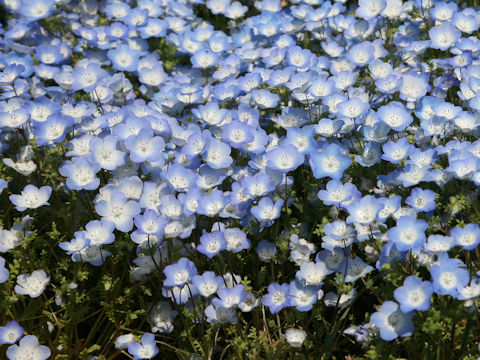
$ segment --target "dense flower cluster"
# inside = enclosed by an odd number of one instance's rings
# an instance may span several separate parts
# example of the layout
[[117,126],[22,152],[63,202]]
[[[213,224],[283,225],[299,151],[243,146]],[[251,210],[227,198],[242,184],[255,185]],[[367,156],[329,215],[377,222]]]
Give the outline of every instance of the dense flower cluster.
[[[119,256],[112,244],[127,241],[135,243],[136,256],[122,266],[131,267],[132,282],[161,284],[146,316],[151,328],[138,328],[143,337],[117,331],[116,348],[138,359],[152,359],[159,351],[154,333],[171,334],[187,319],[203,326],[234,323],[251,311],[265,315],[265,308],[279,320],[285,311],[309,312],[315,308],[343,310],[368,291],[367,280],[390,271],[401,274],[390,293],[377,293],[376,309],[343,332],[362,342],[410,336],[415,332],[414,313],[429,310],[434,298],[447,296],[474,310],[480,291],[477,254],[480,237],[477,199],[480,182],[480,70],[480,11],[452,2],[425,0],[362,0],[353,5],[345,1],[303,0],[263,0],[250,3],[226,0],[190,1],[146,0],[128,1],[2,0],[10,18],[0,33],[0,148],[3,162],[12,176],[0,180],[4,207],[25,217],[8,228],[0,228],[0,283],[10,283],[16,294],[36,298],[57,287],[48,268],[25,268],[13,279],[8,271],[21,265],[9,254],[37,230],[31,225],[37,215],[61,205],[65,196],[79,202],[78,211],[89,218],[85,223],[72,223],[72,237],[53,245],[58,254],[81,266],[107,267],[109,258]],[[0,329],[0,344],[11,344],[5,354],[9,359],[47,359],[51,351],[13,320]],[[287,325],[279,332],[293,348],[302,347],[310,332]],[[63,180],[59,184],[42,176],[51,152],[62,155],[56,170]],[[469,200],[471,212],[455,203],[459,191]],[[272,275],[259,284],[253,277],[271,266]],[[203,20],[205,12],[222,20],[223,26]],[[61,22],[60,34],[49,21]],[[174,58],[165,58],[166,49],[174,50]],[[58,307],[64,302],[56,290]],[[255,266],[246,270],[246,259]]]

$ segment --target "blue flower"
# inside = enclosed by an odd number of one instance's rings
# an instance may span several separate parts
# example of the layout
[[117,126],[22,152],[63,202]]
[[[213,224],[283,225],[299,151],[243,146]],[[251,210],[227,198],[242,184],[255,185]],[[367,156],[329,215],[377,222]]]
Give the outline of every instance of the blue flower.
[[409,197],[406,198],[405,202],[413,208],[418,212],[428,212],[433,210],[436,208],[435,197],[435,193],[431,190],[418,188],[414,188],[411,192]]
[[106,220],[110,221],[115,224],[116,229],[122,232],[129,232],[133,227],[133,218],[140,213],[140,207],[136,201],[128,200],[124,193],[120,191],[114,191],[109,201],[101,200],[95,207],[96,212]]
[[37,337],[31,335],[27,335],[20,340],[19,345],[12,345],[6,350],[6,355],[9,360],[14,360],[21,359],[26,353],[32,360],[45,360],[49,358],[51,354],[51,350],[46,346],[39,344]]
[[121,44],[114,49],[112,49],[107,52],[107,56],[112,62],[114,69],[121,71],[126,71],[133,72],[137,70],[138,63],[141,53],[139,50],[132,49],[126,44]]
[[269,222],[274,220],[280,217],[281,211],[284,201],[281,199],[276,200],[274,204],[273,200],[269,197],[263,197],[258,203],[257,205],[253,206],[250,210],[253,216],[260,222],[265,221]]
[[372,314],[370,321],[378,328],[380,329],[380,335],[383,340],[390,341],[395,339],[400,336],[403,337],[407,337],[411,336],[414,330],[414,326],[411,320],[414,314],[414,311],[405,313],[401,311],[399,305],[396,303],[391,301],[387,301],[382,304],[380,311]]
[[450,48],[461,36],[461,32],[457,29],[449,22],[445,22],[440,25],[432,27],[428,32],[431,42],[430,47],[434,49],[446,50]]
[[163,271],[166,277],[164,281],[164,286],[173,287],[179,287],[184,285],[191,280],[193,276],[197,274],[197,269],[193,262],[186,258],[182,257],[176,263],[166,266]]
[[313,286],[303,286],[295,280],[291,280],[289,288],[289,292],[290,306],[296,307],[297,311],[304,312],[311,310],[313,306],[317,301],[318,297],[318,291],[317,287]]
[[394,292],[394,297],[400,304],[401,312],[407,313],[414,310],[425,311],[430,308],[430,302],[433,291],[433,286],[431,282],[422,280],[416,276],[412,275],[407,277],[404,281],[403,286],[397,288]]
[[350,166],[352,161],[349,156],[343,153],[339,145],[331,143],[318,151],[310,153],[309,161],[314,177],[318,179],[328,177],[338,180],[342,178],[344,171]]
[[65,139],[66,133],[67,128],[73,125],[73,118],[66,116],[62,116],[55,114],[48,117],[45,122],[34,122],[34,134],[36,138],[37,145],[40,146],[54,142],[61,142]]
[[378,213],[382,210],[383,206],[381,202],[373,195],[367,195],[358,201],[353,201],[349,204],[345,206],[349,214],[347,219],[347,223],[359,223],[365,225],[371,224],[372,222],[376,220]]
[[27,21],[33,22],[48,17],[55,8],[55,0],[30,0],[28,1],[22,1],[22,5],[18,10],[21,15],[25,17]]
[[465,225],[465,227],[456,227],[451,230],[450,233],[454,240],[456,245],[461,246],[466,250],[474,250],[480,242],[480,228],[478,224],[474,223],[470,223]]
[[145,333],[141,338],[141,343],[137,342],[133,342],[128,345],[128,353],[133,356],[135,360],[147,359],[151,359],[157,355],[159,351],[155,341],[155,336],[151,333]]
[[224,233],[221,231],[216,231],[212,233],[207,233],[203,234],[200,238],[200,244],[196,247],[197,251],[204,254],[210,259],[216,255],[220,253],[220,251],[225,250],[227,246],[227,242],[226,242]]
[[281,284],[275,283],[271,283],[268,287],[268,293],[262,297],[263,304],[268,307],[271,313],[273,314],[278,312],[284,308],[290,306],[290,285],[286,283]]
[[191,280],[193,285],[194,285],[198,292],[198,294],[204,297],[208,297],[216,293],[220,286],[224,284],[224,280],[221,276],[217,276],[214,272],[210,271],[206,271],[201,275],[197,275],[193,276]]
[[236,307],[242,302],[246,300],[247,296],[245,292],[245,288],[242,284],[238,284],[232,287],[224,287],[217,290],[218,298],[213,298],[212,303],[216,308],[221,307],[226,309]]
[[439,256],[438,263],[430,268],[430,273],[432,277],[433,289],[438,295],[450,295],[453,297],[458,297],[458,289],[466,286],[470,280],[469,272],[463,268],[464,265],[456,259],[449,258],[447,253],[443,253]]
[[13,320],[9,322],[4,326],[0,327],[0,344],[13,344],[17,342],[23,336],[25,332],[24,328],[19,325],[17,321]]
[[[9,275],[10,275],[9,271],[5,266],[5,259],[2,257],[0,257],[0,284],[5,282],[9,279]],[[1,327],[0,329],[0,340],[1,338]],[[0,343],[1,345],[1,341]]]
[[90,162],[87,157],[76,157],[69,161],[64,162],[60,168],[59,166],[59,173],[63,176],[67,177],[66,183],[69,189],[74,190],[79,190],[83,189],[90,190],[94,190],[98,188],[100,181],[96,175],[100,169],[100,164]]
[[20,195],[13,194],[9,196],[10,201],[15,205],[18,211],[23,211],[27,209],[35,209],[42,206],[46,205],[50,205],[48,201],[50,197],[52,190],[51,186],[44,186],[38,189],[36,186],[29,184],[22,190]]
[[288,144],[278,147],[266,153],[267,167],[287,173],[296,169],[304,162],[304,157],[297,149],[298,148],[293,145]]
[[389,241],[393,242],[399,251],[409,251],[407,250],[417,251],[421,249],[426,240],[425,232],[428,227],[426,220],[418,220],[409,216],[402,216],[397,221],[397,225],[387,231],[387,236]]
[[158,237],[162,237],[164,233],[165,228],[168,223],[168,219],[164,216],[159,216],[158,213],[151,209],[147,209],[142,215],[136,215],[134,218],[134,222],[137,229],[141,234],[154,235]]

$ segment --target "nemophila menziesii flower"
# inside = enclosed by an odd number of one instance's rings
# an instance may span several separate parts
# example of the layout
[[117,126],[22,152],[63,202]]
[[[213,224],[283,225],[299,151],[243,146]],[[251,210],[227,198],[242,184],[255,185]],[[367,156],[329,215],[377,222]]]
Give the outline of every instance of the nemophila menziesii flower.
[[251,244],[244,231],[238,228],[228,228],[224,230],[225,239],[227,243],[227,250],[236,253],[249,248]]
[[117,337],[115,341],[115,348],[118,349],[127,349],[129,344],[133,342],[134,342],[134,335],[131,333],[123,335]]
[[150,235],[154,235],[159,237],[163,236],[165,227],[168,223],[167,217],[163,216],[159,216],[158,213],[151,209],[147,209],[144,213],[140,215],[136,215],[134,218],[134,222],[138,232],[142,234]]
[[200,244],[196,247],[197,251],[205,255],[211,259],[221,251],[226,249],[227,245],[223,231],[217,231],[210,233],[204,233],[200,238]]
[[103,249],[97,245],[87,245],[79,251],[73,253],[71,257],[73,262],[87,262],[95,266],[102,266],[104,263],[107,257],[112,255],[112,253],[108,251]]
[[319,120],[317,124],[315,126],[315,132],[320,135],[326,137],[330,137],[337,133],[341,129],[344,124],[344,120],[334,120],[326,118],[324,118]]
[[453,23],[456,28],[467,34],[471,34],[479,28],[480,24],[476,21],[475,12],[473,9],[467,8],[460,12],[457,12],[453,18]]
[[355,155],[355,161],[360,165],[366,167],[370,167],[380,162],[381,158],[381,151],[379,146],[375,141],[370,141],[364,145],[361,155]]
[[469,152],[462,154],[460,158],[449,158],[449,166],[445,170],[456,178],[460,179],[464,179],[471,178],[480,168],[480,159],[473,155]]
[[115,224],[105,219],[100,220],[93,220],[88,222],[85,226],[85,238],[90,240],[90,244],[101,246],[100,245],[110,244],[114,242],[115,236],[113,232],[115,228]]
[[165,143],[162,137],[158,136],[154,136],[153,131],[146,129],[142,129],[137,135],[129,136],[124,142],[125,147],[130,151],[130,158],[133,162],[140,163],[146,161],[155,161],[162,157],[163,150],[165,146]]
[[19,345],[12,345],[6,350],[6,355],[9,360],[21,360],[25,359],[40,360],[45,360],[49,358],[51,354],[51,350],[47,346],[39,345],[38,339],[33,335],[27,335],[20,340]]
[[292,171],[299,167],[304,161],[304,157],[297,149],[294,145],[287,144],[275,148],[271,150],[266,153],[267,167],[272,169],[281,171],[286,173],[287,172]]
[[0,85],[5,85],[10,84],[15,81],[20,74],[25,71],[25,67],[23,65],[14,63],[14,64],[7,65],[0,74]]
[[291,144],[295,146],[300,154],[305,155],[309,154],[317,148],[317,143],[314,137],[316,130],[315,126],[306,126],[302,128],[295,127],[291,127],[287,129],[287,137],[282,143],[282,145]]
[[350,258],[345,261],[345,263],[347,266],[345,277],[345,282],[349,283],[350,282],[354,282],[360,278],[364,277],[365,275],[374,270],[374,268],[366,263],[358,256],[352,259]]
[[36,186],[29,184],[22,190],[20,195],[15,194],[9,196],[10,201],[15,205],[18,211],[23,211],[27,209],[35,209],[42,206],[46,205],[50,205],[48,201],[50,197],[52,190],[51,186],[44,186],[38,189]]
[[137,70],[138,64],[139,59],[141,54],[141,51],[132,48],[126,44],[121,44],[115,48],[108,51],[106,56],[111,60],[113,68],[120,71],[126,71],[133,72]]
[[29,114],[26,109],[22,108],[13,109],[3,108],[0,114],[0,126],[5,127],[13,128],[17,128],[23,125],[27,122],[29,118]]
[[209,165],[212,169],[228,168],[233,162],[231,155],[230,157],[231,150],[230,146],[217,139],[212,138],[207,145],[205,153],[202,154],[202,157],[208,166]]
[[39,45],[35,50],[35,56],[37,60],[44,64],[51,65],[55,65],[59,63],[63,60],[63,57],[58,46],[52,45]]
[[196,178],[196,174],[191,170],[183,166],[178,164],[174,164],[169,166],[168,170],[161,173],[161,177],[167,181],[172,190],[181,191],[189,189],[195,187]]
[[466,250],[474,250],[480,242],[480,228],[478,224],[474,223],[470,223],[462,227],[456,227],[451,230],[450,234],[453,238],[455,240],[455,244],[462,247]]
[[404,167],[399,175],[398,174],[396,180],[401,181],[404,187],[408,187],[419,184],[420,182],[424,181],[428,174],[429,167],[420,167],[416,165],[410,164]]
[[356,16],[364,19],[369,20],[374,18],[379,15],[386,7],[388,3],[384,0],[359,0],[359,6],[356,11]]
[[447,253],[442,253],[439,257],[437,263],[430,268],[430,273],[432,277],[433,287],[434,292],[440,295],[449,295],[453,297],[458,296],[458,290],[466,286],[470,280],[469,272],[464,268],[465,266],[459,259],[449,258]]
[[46,1],[38,0],[32,0],[30,1],[22,1],[20,6],[18,10],[21,15],[25,17],[27,21],[32,21],[30,22],[36,21],[49,16],[55,7],[55,0],[44,0]]
[[114,191],[108,201],[104,200],[98,202],[95,207],[96,212],[105,219],[114,223],[116,229],[122,232],[129,232],[133,227],[133,218],[140,213],[141,209],[137,201],[132,200],[128,200],[124,193],[119,191]]
[[450,48],[461,36],[461,32],[457,29],[449,22],[445,22],[440,25],[432,27],[428,32],[431,42],[430,47],[434,49],[446,50]]
[[204,297],[208,297],[216,293],[220,286],[224,284],[223,278],[221,276],[217,276],[214,272],[210,271],[206,271],[201,275],[197,275],[193,276],[191,280],[193,285],[195,286],[199,294]]
[[166,266],[163,271],[166,277],[163,285],[169,287],[175,286],[176,287],[180,287],[184,285],[191,280],[192,277],[197,274],[197,269],[193,262],[188,259],[184,257],[179,259],[176,263]]
[[323,204],[328,206],[333,205],[338,207],[344,205],[345,205],[355,198],[361,195],[357,189],[356,185],[352,183],[347,183],[343,184],[340,180],[330,180],[326,185],[326,189],[318,191],[317,197],[321,200]]
[[388,104],[383,106],[378,109],[377,114],[378,118],[385,123],[394,130],[399,131],[403,131],[414,121],[409,111],[401,102],[393,101]]
[[376,220],[378,214],[383,207],[383,205],[375,196],[371,195],[367,195],[359,200],[353,200],[350,204],[346,205],[346,210],[348,211],[349,215],[345,222],[349,223],[359,223],[365,225],[370,224]]
[[275,108],[280,100],[279,96],[265,89],[256,89],[251,92],[252,98],[252,100],[256,103],[258,107],[262,109],[266,109]]
[[200,120],[204,122],[209,125],[216,125],[220,124],[224,120],[228,113],[228,109],[221,109],[217,102],[211,101],[204,105],[200,105],[196,108],[192,109],[192,114]]
[[202,194],[199,200],[198,206],[196,209],[196,213],[201,215],[205,215],[211,217],[216,215],[225,207],[226,203],[226,198],[224,194],[221,190],[216,189],[209,193]]
[[355,97],[343,102],[342,102],[337,105],[338,113],[343,116],[350,118],[354,118],[358,117],[362,115],[369,109],[369,105],[358,98]]
[[397,164],[404,160],[409,154],[410,148],[411,150],[411,145],[407,137],[403,137],[395,142],[393,141],[389,141],[384,144],[382,148],[383,152],[382,159],[387,161],[393,164]]
[[25,332],[24,328],[19,325],[17,321],[13,320],[12,320],[4,326],[0,327],[0,344],[13,344],[17,342],[24,334]]
[[72,89],[76,91],[79,90],[84,90],[85,92],[89,92],[94,91],[98,83],[108,75],[108,73],[100,67],[100,65],[96,63],[90,63],[83,66],[79,66],[75,67],[72,73],[73,82],[72,85]]
[[90,244],[90,240],[85,237],[85,232],[83,231],[78,231],[74,233],[74,238],[69,242],[61,242],[59,245],[60,248],[65,251],[67,255],[71,255],[78,252],[83,249]]
[[433,286],[431,282],[422,280],[416,276],[412,275],[407,277],[404,281],[402,286],[397,288],[394,292],[394,297],[400,304],[400,308],[402,312],[407,313],[413,310],[425,311],[430,308],[430,303],[433,292]]
[[325,263],[328,269],[328,273],[327,275],[340,270],[340,269],[344,269],[345,260],[346,256],[344,255],[349,252],[337,247],[331,250],[327,249],[318,252],[314,260],[319,263]]
[[307,334],[304,330],[298,329],[290,328],[285,331],[285,334],[282,335],[290,346],[294,348],[301,348],[307,336]]
[[388,230],[387,233],[388,240],[394,243],[396,247],[399,251],[417,251],[421,249],[426,240],[425,232],[428,227],[428,223],[424,220],[418,220],[409,216],[402,216],[397,221],[396,226]]
[[398,195],[394,195],[389,198],[384,198],[386,197],[379,198],[380,202],[383,204],[383,208],[379,212],[377,217],[379,221],[384,222],[389,217],[393,214],[400,209],[401,205],[402,198]]
[[324,262],[312,262],[304,261],[301,265],[299,269],[296,274],[296,279],[304,286],[314,285],[314,286],[322,284],[329,271],[329,270]]
[[421,73],[419,74],[412,71],[402,75],[402,81],[399,90],[400,94],[400,98],[404,100],[413,102],[423,97],[431,88],[429,84],[429,77],[428,73]]
[[255,250],[258,256],[261,261],[268,262],[272,260],[275,256],[277,252],[277,250],[275,244],[271,242],[269,242],[265,240],[261,240],[258,244]]
[[249,125],[239,121],[233,121],[227,124],[222,127],[223,131],[221,138],[224,141],[230,144],[232,147],[237,148],[241,147],[241,146],[254,140],[254,129]]
[[210,305],[206,307],[204,312],[207,318],[207,322],[211,323],[218,324],[232,323],[238,321],[235,308],[226,308],[219,306]]
[[268,307],[271,313],[273,314],[278,312],[284,308],[290,306],[290,299],[289,295],[290,289],[290,285],[287,283],[279,284],[277,283],[273,283],[268,286],[268,293],[263,296],[262,299],[263,304]]
[[265,221],[269,222],[274,220],[280,217],[282,207],[284,203],[283,199],[278,199],[274,202],[270,197],[264,197],[259,201],[257,205],[253,206],[250,210],[253,216],[260,222]]
[[411,336],[414,330],[414,326],[411,320],[415,312],[408,312],[406,313],[402,312],[398,304],[392,301],[387,301],[382,304],[380,312],[373,313],[370,320],[380,331],[380,335],[383,340],[390,341],[395,339],[400,336],[403,337],[407,337]]
[[[374,60],[375,56],[375,47],[368,42],[362,42],[352,46],[348,51],[346,55],[346,59],[358,66],[364,66],[370,64]],[[376,0],[370,0],[371,2]]]
[[152,332],[159,332],[163,334],[169,334],[173,332],[174,328],[173,322],[175,318],[178,314],[178,312],[172,309],[170,303],[164,301],[160,301],[155,304],[150,314],[150,323]]
[[190,59],[193,67],[204,69],[214,66],[218,65],[219,59],[219,58],[218,54],[212,51],[205,49],[201,49],[199,50],[194,52],[193,56]]
[[48,277],[44,270],[36,270],[29,274],[22,274],[18,275],[17,280],[17,284],[15,287],[15,291],[17,294],[30,296],[32,298],[37,298],[42,294],[50,280],[50,277]]
[[120,166],[125,165],[125,153],[118,149],[119,145],[117,140],[113,135],[109,135],[103,138],[94,137],[90,142],[90,150],[91,148],[90,160],[99,164],[103,169],[108,170],[113,170]]
[[96,163],[93,163],[85,157],[75,157],[63,163],[59,168],[59,172],[62,176],[67,177],[66,183],[69,189],[74,190],[79,190],[83,189],[88,190],[94,190],[98,188],[100,181],[96,175],[100,169],[100,165]]
[[288,65],[292,66],[301,71],[306,69],[310,66],[314,65],[315,60],[315,56],[313,54],[309,49],[305,49],[296,45],[292,45],[294,46],[290,46],[286,49],[285,58]]
[[304,286],[295,280],[291,280],[289,288],[289,292],[290,306],[295,307],[298,311],[305,312],[311,310],[313,306],[317,301],[319,291],[317,287],[313,286]]
[[2,257],[0,257],[0,284],[5,282],[8,280],[9,276],[9,272],[7,268],[5,266],[5,259]]
[[217,290],[218,298],[213,298],[212,303],[215,307],[230,308],[237,307],[241,303],[246,300],[247,296],[244,285],[238,284],[232,287],[224,287]]
[[67,116],[63,116],[59,114],[53,114],[48,117],[45,121],[39,122],[35,122],[33,126],[34,128],[34,134],[36,138],[37,145],[40,146],[54,142],[60,142],[65,139],[66,133],[67,128],[73,125],[73,118]]
[[414,188],[411,192],[409,197],[406,198],[405,202],[413,208],[418,212],[428,212],[433,210],[436,208],[435,195],[434,191],[428,189]]
[[314,177],[318,179],[328,177],[338,180],[342,178],[345,170],[350,166],[352,161],[349,156],[344,154],[341,147],[339,145],[332,143],[317,151],[312,152],[310,155],[309,161]]
[[128,345],[128,353],[133,356],[135,360],[147,359],[151,359],[158,354],[159,350],[156,344],[154,334],[150,333],[145,333],[141,338],[141,343],[137,342],[133,342]]
[[7,188],[8,184],[8,182],[4,179],[0,179],[0,194],[2,193],[5,188]]
[[253,197],[259,197],[264,196],[276,189],[275,188],[275,184],[268,175],[262,172],[260,172],[252,176],[247,176],[243,178],[243,182],[247,194]]

